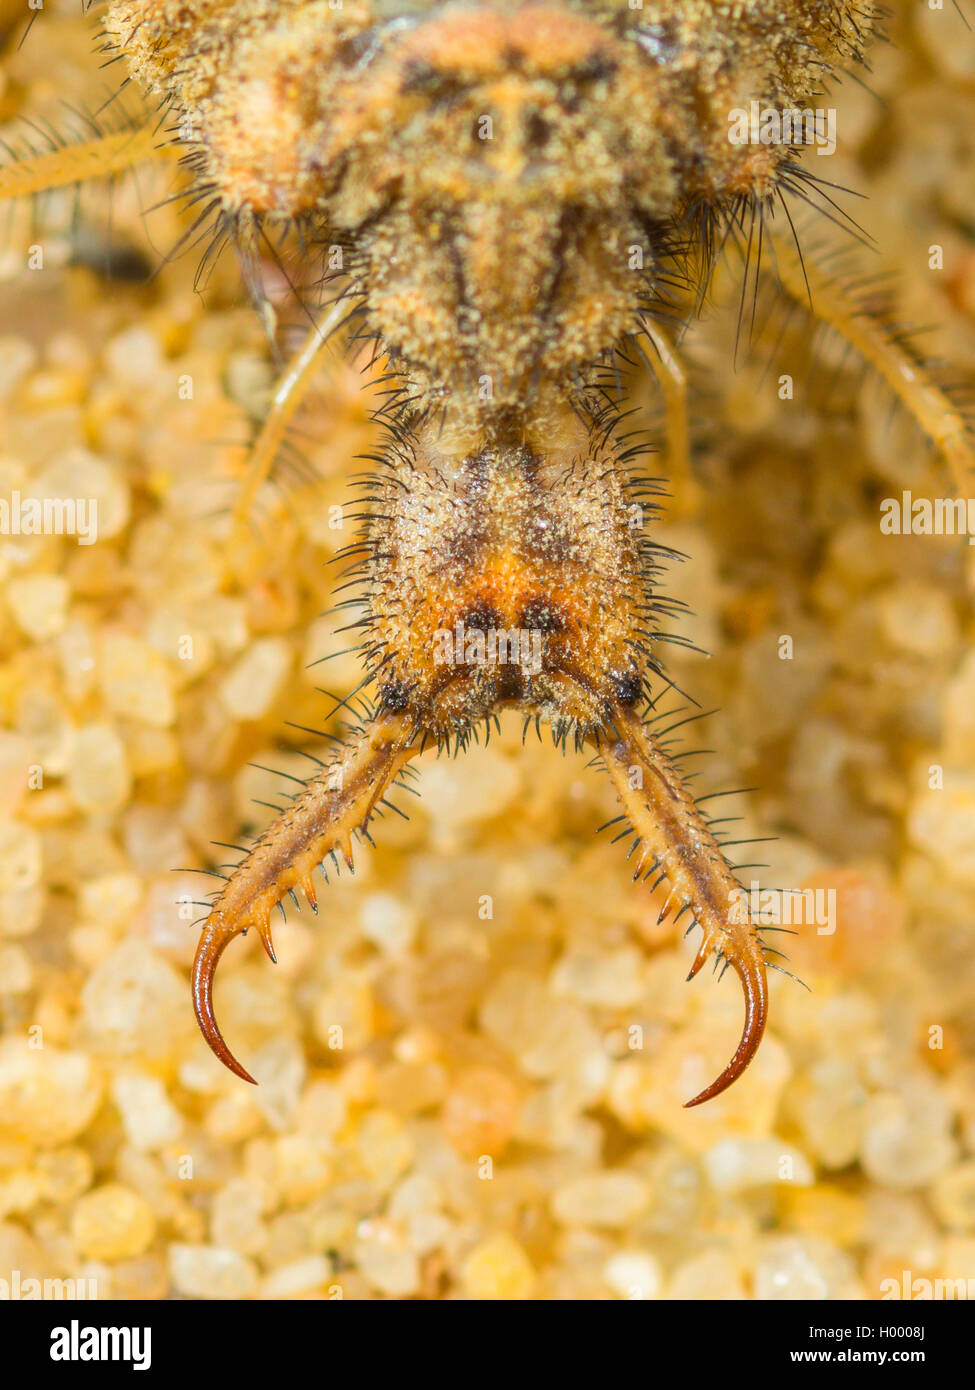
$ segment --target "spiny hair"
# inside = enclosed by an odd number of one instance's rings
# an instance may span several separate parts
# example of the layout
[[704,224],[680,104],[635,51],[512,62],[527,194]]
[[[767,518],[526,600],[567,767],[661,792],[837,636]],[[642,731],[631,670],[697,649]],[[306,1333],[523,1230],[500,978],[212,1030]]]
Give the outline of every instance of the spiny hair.
[[[732,845],[683,772],[659,692],[672,688],[659,654],[683,608],[659,593],[662,563],[676,557],[648,536],[663,487],[645,468],[646,444],[621,406],[627,371],[641,362],[658,371],[667,350],[663,329],[685,323],[704,303],[722,249],[735,246],[744,258],[739,323],[754,323],[764,247],[774,242],[781,283],[794,301],[804,297],[880,371],[962,478],[973,462],[965,418],[932,380],[888,315],[865,308],[805,257],[792,211],[807,209],[858,235],[835,187],[805,167],[797,140],[731,141],[728,115],[742,109],[805,110],[838,72],[858,68],[883,16],[877,6],[828,0],[647,0],[635,11],[621,0],[458,1],[346,0],[116,0],[107,7],[106,53],[155,104],[151,136],[180,153],[193,220],[185,240],[207,239],[200,275],[226,243],[236,248],[248,288],[273,339],[275,325],[259,266],[263,254],[307,266],[335,249],[341,266],[303,287],[311,333],[285,373],[286,391],[254,438],[240,495],[244,514],[285,443],[289,421],[330,340],[341,335],[382,363],[379,447],[358,479],[360,535],[342,554],[338,604],[365,665],[361,686],[335,703],[352,721],[331,757],[273,807],[277,818],[240,855],[208,904],[194,969],[196,1014],[211,1048],[237,1075],[252,1080],[228,1049],[213,1016],[213,971],[230,940],[255,926],[271,959],[270,912],[299,888],[315,908],[315,867],[345,863],[394,788],[409,789],[410,762],[427,748],[454,755],[497,726],[498,710],[513,707],[563,749],[590,750],[613,781],[634,878],[671,886],[665,909],[703,932],[691,977],[709,960],[738,974],[746,1001],[742,1039],[724,1072],[688,1104],[709,1100],[735,1081],[755,1054],[765,1028],[770,947],[740,905],[743,889],[724,853]],[[472,631],[529,629],[541,639],[541,669],[462,656],[442,670],[432,639],[462,623]],[[13,192],[39,188],[44,174],[32,153],[12,166]],[[105,147],[109,172],[124,165],[125,150]],[[141,158],[148,135],[132,133]]]

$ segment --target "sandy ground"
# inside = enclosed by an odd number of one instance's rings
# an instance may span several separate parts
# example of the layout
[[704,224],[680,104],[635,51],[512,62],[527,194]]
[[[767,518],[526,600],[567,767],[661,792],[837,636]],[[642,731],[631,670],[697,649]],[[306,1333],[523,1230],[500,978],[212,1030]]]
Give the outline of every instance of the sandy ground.
[[[317,726],[359,677],[354,655],[308,665],[349,645],[326,610],[337,549],[352,537],[344,482],[374,438],[358,365],[338,360],[301,423],[300,447],[320,479],[267,493],[253,539],[232,544],[225,515],[249,422],[266,404],[273,370],[229,253],[196,294],[197,247],[143,283],[188,226],[166,167],[81,196],[57,193],[36,211],[15,209],[0,249],[0,494],[97,497],[100,537],[8,536],[0,548],[0,1278],[85,1278],[98,1296],[276,1298],[877,1298],[920,1280],[975,1279],[975,662],[970,650],[972,553],[962,537],[882,534],[883,499],[950,495],[942,462],[850,356],[793,315],[774,358],[775,323],[736,368],[733,276],[683,345],[695,382],[696,484],[657,526],[660,539],[688,554],[667,583],[696,610],[685,629],[711,656],[671,653],[673,678],[716,715],[689,728],[703,790],[757,787],[725,804],[768,868],[742,871],[766,887],[819,889],[831,931],[807,925],[784,948],[808,989],[776,976],[769,1036],[747,1076],[721,1099],[689,1113],[680,1104],[728,1060],[741,1019],[735,979],[684,981],[692,951],[597,828],[616,812],[606,778],[503,722],[501,735],[458,762],[426,758],[408,821],[387,814],[356,868],[323,891],[320,918],[291,910],[275,930],[276,970],[251,938],[227,952],[216,991],[224,1031],[261,1086],[239,1083],[208,1053],[193,1024],[188,983],[201,868],[262,821],[283,780],[250,762],[305,776],[322,743],[285,725]],[[964,381],[975,376],[974,41],[952,11],[898,3],[891,46],[877,46],[871,93],[849,81],[838,90],[839,149],[815,171],[870,196],[842,200],[877,243],[866,268],[898,272],[902,309]],[[69,2],[46,6],[26,46],[4,50],[0,117],[20,139],[24,111],[70,128],[63,99],[95,109],[117,81],[90,53],[90,29]],[[649,382],[635,382],[634,400],[653,407]],[[781,375],[794,376],[793,400],[779,400]]]

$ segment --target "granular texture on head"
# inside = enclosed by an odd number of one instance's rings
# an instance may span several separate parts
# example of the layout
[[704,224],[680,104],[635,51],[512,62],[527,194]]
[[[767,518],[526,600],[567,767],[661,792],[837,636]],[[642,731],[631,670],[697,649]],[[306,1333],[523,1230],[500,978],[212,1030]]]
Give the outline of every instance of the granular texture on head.
[[526,402],[551,380],[570,385],[613,348],[670,278],[701,273],[685,224],[704,205],[710,221],[741,198],[767,198],[792,161],[792,146],[736,144],[729,139],[729,113],[750,105],[804,108],[818,92],[833,65],[854,62],[870,26],[870,13],[839,4],[704,3],[700,0],[661,0],[634,11],[623,5],[572,3],[489,4],[269,3],[217,0],[191,6],[151,0],[112,6],[108,25],[138,81],[170,103],[202,192],[245,241],[262,222],[298,222],[313,240],[348,242],[354,284],[365,300],[367,324],[428,401],[448,399],[452,413],[467,423]]
[[[414,447],[393,449],[390,470],[369,484],[382,487],[377,511],[385,521],[370,520],[368,534],[377,556],[367,564],[369,615],[365,627],[368,658],[385,702],[390,691],[432,711],[434,730],[443,735],[481,719],[505,703],[588,728],[600,726],[608,703],[625,696],[629,704],[641,696],[653,634],[654,611],[649,589],[654,550],[644,531],[644,510],[653,511],[647,490],[632,481],[615,440],[593,441],[580,421],[569,413],[560,421],[551,420],[544,455],[523,443],[491,445],[472,457],[451,455],[431,429],[422,431]],[[498,634],[507,634],[505,647],[498,651]],[[555,447],[556,424],[564,437]]]

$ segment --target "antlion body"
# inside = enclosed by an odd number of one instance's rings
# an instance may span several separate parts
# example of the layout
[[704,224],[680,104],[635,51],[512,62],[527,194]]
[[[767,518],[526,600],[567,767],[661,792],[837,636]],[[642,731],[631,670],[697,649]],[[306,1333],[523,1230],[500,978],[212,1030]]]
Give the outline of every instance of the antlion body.
[[[675,393],[681,380],[660,328],[671,294],[703,294],[718,243],[734,228],[772,237],[765,217],[815,188],[795,145],[729,139],[733,111],[807,109],[833,69],[854,66],[871,26],[871,6],[822,0],[647,0],[635,9],[623,3],[424,3],[396,0],[129,0],[109,6],[107,30],[138,84],[161,103],[205,211],[236,244],[254,298],[262,300],[256,260],[267,237],[290,231],[304,247],[341,249],[342,287],[286,377],[248,465],[245,503],[269,468],[285,425],[330,336],[349,322],[387,357],[396,386],[379,417],[389,432],[377,473],[366,481],[363,537],[348,553],[360,592],[362,649],[375,703],[333,764],[320,770],[258,839],[213,899],[193,973],[197,1015],[210,1046],[237,1074],[250,1079],[221,1038],[210,999],[216,962],[233,936],[255,926],[272,958],[269,913],[299,887],[315,906],[312,872],[326,857],[345,856],[390,784],[425,746],[464,745],[476,725],[506,706],[552,725],[556,742],[591,747],[607,767],[632,830],[635,876],[670,883],[669,907],[703,931],[692,975],[714,954],[739,974],[747,1012],[740,1045],[724,1073],[689,1104],[717,1095],[744,1070],[761,1040],[766,1014],[765,954],[757,929],[737,908],[741,892],[710,825],[639,710],[652,704],[661,618],[673,611],[655,592],[652,481],[638,475],[639,447],[624,433],[612,391],[616,354],[645,344]],[[826,285],[823,312],[891,382],[959,470],[970,456],[956,417],[932,386],[907,375],[882,329],[844,307]],[[794,293],[801,257],[786,239],[777,245],[783,284]],[[531,662],[494,639],[513,632],[530,637]]]

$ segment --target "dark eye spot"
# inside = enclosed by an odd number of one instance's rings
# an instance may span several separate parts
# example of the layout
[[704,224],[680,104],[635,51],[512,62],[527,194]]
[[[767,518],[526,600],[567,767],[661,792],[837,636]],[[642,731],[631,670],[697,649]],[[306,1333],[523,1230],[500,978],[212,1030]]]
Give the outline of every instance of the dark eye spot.
[[519,626],[524,630],[551,633],[562,631],[564,627],[564,619],[558,608],[545,599],[537,598],[528,601],[520,611]]
[[405,710],[410,705],[410,698],[409,691],[405,683],[399,680],[392,680],[380,688],[380,696],[382,707],[389,712],[397,713]]
[[622,705],[633,705],[639,699],[643,689],[642,677],[636,672],[629,672],[622,675],[611,675],[611,683],[615,696]]
[[486,605],[471,608],[462,618],[465,628],[486,632],[503,630],[504,624],[501,615],[495,610]]

